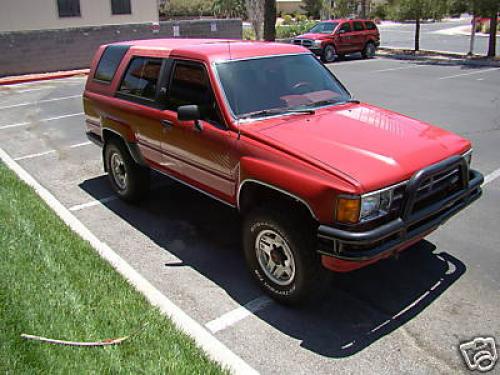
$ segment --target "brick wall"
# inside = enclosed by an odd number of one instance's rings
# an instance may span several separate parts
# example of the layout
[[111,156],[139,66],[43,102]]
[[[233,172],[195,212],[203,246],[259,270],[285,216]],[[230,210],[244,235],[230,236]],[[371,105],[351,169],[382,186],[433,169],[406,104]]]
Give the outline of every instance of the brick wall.
[[241,39],[242,25],[241,20],[235,19],[219,19],[215,20],[190,20],[164,21],[160,22],[160,33],[153,33],[151,24],[114,25],[51,30],[42,30],[11,32],[0,32],[0,76],[25,74],[84,68],[88,67],[97,47],[102,44],[119,41],[139,39],[164,38],[174,36],[174,26],[178,29],[180,37],[232,38]]

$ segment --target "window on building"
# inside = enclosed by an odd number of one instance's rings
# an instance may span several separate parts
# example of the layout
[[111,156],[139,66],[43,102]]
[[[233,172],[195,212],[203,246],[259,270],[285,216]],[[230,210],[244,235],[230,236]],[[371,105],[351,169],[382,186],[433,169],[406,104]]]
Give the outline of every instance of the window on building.
[[107,47],[101,57],[97,67],[94,75],[94,79],[108,83],[112,81],[115,73],[123,57],[126,53],[130,46],[126,45],[112,45]]
[[79,17],[81,16],[80,7],[80,1],[78,0],[57,0],[58,11],[59,17]]
[[111,0],[112,12],[113,15],[131,14],[131,1],[129,0]]
[[363,23],[358,21],[354,21],[356,22],[353,22],[353,25],[354,31],[363,31],[364,29]]
[[157,84],[161,69],[162,61],[161,59],[154,58],[136,57],[131,61],[118,91],[119,94],[124,95],[133,100],[138,99],[141,101],[149,101],[154,102],[156,98]]

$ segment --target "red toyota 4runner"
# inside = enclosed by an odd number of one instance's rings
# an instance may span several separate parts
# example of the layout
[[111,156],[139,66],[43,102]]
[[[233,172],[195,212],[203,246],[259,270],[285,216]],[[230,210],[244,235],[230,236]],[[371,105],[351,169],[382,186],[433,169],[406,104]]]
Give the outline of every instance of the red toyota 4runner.
[[84,93],[84,105],[88,137],[103,148],[104,168],[116,193],[126,201],[136,201],[147,191],[151,168],[238,210],[243,215],[243,243],[245,256],[252,275],[265,291],[283,303],[296,303],[306,296],[318,274],[320,265],[337,272],[354,270],[395,254],[420,240],[481,195],[482,174],[470,169],[471,143],[460,136],[411,118],[354,100],[333,74],[306,49],[292,45],[254,42],[182,39],[121,42],[100,47],[94,59]]
[[361,52],[364,58],[371,58],[375,55],[376,49],[380,44],[380,35],[377,27],[373,21],[365,20],[359,20],[339,19],[325,21],[318,23],[305,34],[297,36],[293,41],[294,44],[303,46],[309,49],[321,58],[323,62],[333,62],[336,57],[343,57],[347,54]]

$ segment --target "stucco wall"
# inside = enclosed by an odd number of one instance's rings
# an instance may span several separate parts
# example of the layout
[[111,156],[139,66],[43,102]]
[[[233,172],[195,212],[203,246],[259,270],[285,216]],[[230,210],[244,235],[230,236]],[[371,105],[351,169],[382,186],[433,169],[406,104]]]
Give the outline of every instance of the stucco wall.
[[0,76],[45,72],[84,68],[88,67],[96,50],[99,45],[113,42],[138,39],[165,38],[174,36],[174,26],[178,27],[180,37],[197,37],[241,39],[242,29],[242,22],[238,19],[222,19],[218,20],[201,20],[167,21],[160,23],[160,33],[152,33],[151,23],[108,26],[72,28],[66,29],[9,32],[0,32]]
[[0,31],[11,31],[30,30],[51,29],[84,26],[107,25],[153,22],[158,22],[158,9],[157,0],[131,0],[131,8],[132,14],[128,15],[112,15],[111,6],[111,0],[80,0],[81,17],[59,17],[57,5],[57,0],[0,0]]

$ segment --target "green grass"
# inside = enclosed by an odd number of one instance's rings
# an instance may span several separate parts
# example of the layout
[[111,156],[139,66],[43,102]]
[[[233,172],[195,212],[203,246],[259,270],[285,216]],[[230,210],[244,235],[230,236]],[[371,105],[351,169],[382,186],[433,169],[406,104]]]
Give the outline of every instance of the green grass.
[[[219,366],[207,358],[191,339],[181,333],[104,261],[97,255],[88,243],[76,235],[23,183],[0,162],[0,373],[129,373],[216,374],[223,372]],[[61,346],[23,340],[19,334],[25,333],[60,339],[80,341],[91,341],[128,335],[140,327],[143,322],[148,323],[142,331],[120,345],[104,347],[84,348]]]

